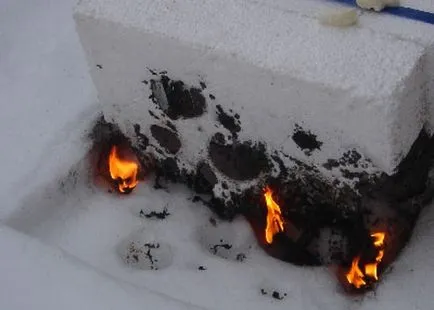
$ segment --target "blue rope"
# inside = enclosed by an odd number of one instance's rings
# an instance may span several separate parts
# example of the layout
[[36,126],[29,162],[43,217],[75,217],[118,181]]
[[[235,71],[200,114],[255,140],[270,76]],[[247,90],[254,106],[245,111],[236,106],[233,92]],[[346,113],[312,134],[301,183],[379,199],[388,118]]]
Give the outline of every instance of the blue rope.
[[[386,7],[382,12],[401,17],[418,21],[434,25],[434,13],[419,10],[406,7]],[[346,4],[354,6],[358,6],[357,5],[355,0],[332,0],[332,1]]]

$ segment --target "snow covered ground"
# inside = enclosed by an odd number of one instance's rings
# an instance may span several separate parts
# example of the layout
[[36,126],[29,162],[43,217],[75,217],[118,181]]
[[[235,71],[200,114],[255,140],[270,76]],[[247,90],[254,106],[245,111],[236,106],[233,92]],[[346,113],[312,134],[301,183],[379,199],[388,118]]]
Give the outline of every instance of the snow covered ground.
[[[172,187],[168,191],[155,191],[145,182],[131,196],[117,197],[89,185],[85,176],[86,166],[83,160],[88,147],[83,137],[99,108],[72,19],[73,0],[1,0],[0,5],[0,143],[2,150],[0,157],[2,176],[0,183],[0,309],[10,310],[27,309],[242,309],[257,309],[338,310],[342,309],[425,310],[434,308],[430,293],[434,284],[434,208],[426,209],[410,244],[376,290],[362,298],[350,298],[343,294],[331,270],[324,268],[299,268],[268,257],[256,244],[248,225],[241,218],[232,223],[218,223],[215,228],[209,221],[211,212],[199,203],[192,203],[190,194],[182,188]],[[146,270],[147,264],[141,266],[144,270],[125,265],[121,258],[125,251],[125,241],[138,240],[161,245],[155,252],[157,270]],[[140,216],[140,212],[162,211],[165,206],[170,214],[165,220],[148,219]],[[219,248],[217,256],[212,253],[209,246],[219,243],[220,239],[233,245],[229,251]],[[275,290],[285,299],[279,301],[271,296]],[[241,262],[236,259],[241,252],[247,257]],[[69,174],[71,169],[79,174]]]

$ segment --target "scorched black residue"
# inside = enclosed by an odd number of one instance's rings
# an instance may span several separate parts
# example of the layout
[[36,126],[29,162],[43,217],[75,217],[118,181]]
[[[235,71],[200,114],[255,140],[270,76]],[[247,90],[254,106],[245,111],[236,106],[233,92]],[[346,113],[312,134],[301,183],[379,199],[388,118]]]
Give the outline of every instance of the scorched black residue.
[[246,254],[242,253],[238,253],[236,257],[236,260],[240,262],[244,262],[244,261],[246,258]]
[[232,247],[232,245],[225,243],[220,243],[222,244],[217,244],[212,246],[210,249],[213,254],[217,254],[217,253],[219,249],[220,248],[227,249],[225,250],[230,250]]
[[283,300],[287,295],[287,293],[282,293],[275,290],[271,292],[269,292],[266,290],[262,288],[260,290],[261,294],[265,296],[266,295],[270,295],[275,299],[279,300]]
[[142,133],[141,132],[141,127],[139,124],[135,124],[134,126],[134,130],[138,140],[138,146],[143,150],[145,150],[149,144],[149,140],[147,136]]
[[[156,99],[164,97],[167,102],[157,102],[167,115],[174,120],[181,118],[192,118],[201,116],[206,110],[206,101],[201,88],[187,86],[185,83],[179,80],[172,80],[165,75],[161,75],[160,80],[151,80],[151,84],[152,98]],[[158,82],[164,90],[164,94],[158,93],[154,93],[161,88],[156,86]]]
[[181,147],[181,142],[176,133],[166,128],[156,125],[152,125],[151,128],[151,133],[154,138],[158,141],[159,145],[165,149],[168,152],[172,154],[176,154],[179,150]]
[[154,218],[162,220],[163,219],[167,218],[170,214],[167,209],[168,208],[164,208],[162,212],[152,211],[148,213],[146,213],[142,210],[140,210],[140,216],[150,219],[148,218]]
[[342,157],[339,161],[342,165],[349,165],[353,166],[357,168],[359,162],[362,157],[355,149],[351,150],[350,150],[344,153]]
[[260,143],[254,144],[250,142],[236,143],[230,145],[226,144],[220,134],[215,134],[211,140],[209,148],[209,155],[215,167],[227,176],[235,180],[249,180],[258,177],[260,173],[269,170],[270,164],[265,150],[265,146]]
[[293,141],[304,151],[306,155],[310,156],[314,150],[320,150],[321,147],[323,143],[317,140],[317,136],[312,133],[308,131],[304,131],[300,126],[296,125],[294,132],[292,136]]
[[194,183],[194,189],[195,189],[197,193],[205,194],[209,194],[213,192],[212,191],[215,185],[218,181],[216,176],[211,167],[207,163],[203,162],[202,162],[198,164],[195,178]]
[[332,159],[328,159],[326,163],[322,165],[324,166],[323,167],[329,170],[333,170],[332,169],[340,166],[340,164],[338,160]]
[[238,119],[224,111],[221,105],[216,105],[218,122],[219,121],[227,130],[229,130],[235,137],[237,134],[241,129],[240,123]]

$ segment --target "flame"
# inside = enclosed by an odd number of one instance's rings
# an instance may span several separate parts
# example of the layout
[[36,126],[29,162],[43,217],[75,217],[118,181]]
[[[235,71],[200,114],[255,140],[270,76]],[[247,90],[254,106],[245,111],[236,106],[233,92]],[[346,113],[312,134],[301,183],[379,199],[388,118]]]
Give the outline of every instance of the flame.
[[118,188],[120,192],[124,193],[135,188],[138,183],[137,175],[138,173],[139,165],[137,160],[134,155],[132,160],[120,158],[119,153],[118,146],[112,146],[109,157],[109,169],[110,175],[112,179],[118,181]]
[[376,280],[378,280],[377,271],[377,263],[373,263],[371,264],[366,264],[365,267],[365,273],[366,275],[371,277],[375,279]]
[[272,198],[273,191],[268,187],[265,188],[264,196],[266,201],[267,209],[267,213],[265,233],[265,237],[267,244],[271,244],[273,240],[275,234],[284,230],[284,223],[282,217],[281,211],[279,205]]
[[379,232],[377,233],[375,233],[371,234],[371,236],[374,240],[374,245],[377,247],[382,247],[384,243],[385,235],[385,233]]
[[352,265],[350,269],[346,275],[348,282],[358,289],[366,285],[365,277],[378,281],[378,266],[381,262],[384,256],[384,247],[385,233],[381,232],[371,234],[375,248],[377,248],[378,252],[376,257],[375,262],[364,265],[364,274],[359,266],[360,255],[353,259]]
[[380,263],[381,262],[384,255],[384,250],[380,250],[379,253],[376,258],[376,262]]
[[358,265],[359,263],[360,257],[357,257],[353,260],[352,265],[350,270],[347,274],[346,277],[349,283],[350,283],[357,288],[359,288],[367,284],[364,280],[364,275],[362,271],[360,269]]

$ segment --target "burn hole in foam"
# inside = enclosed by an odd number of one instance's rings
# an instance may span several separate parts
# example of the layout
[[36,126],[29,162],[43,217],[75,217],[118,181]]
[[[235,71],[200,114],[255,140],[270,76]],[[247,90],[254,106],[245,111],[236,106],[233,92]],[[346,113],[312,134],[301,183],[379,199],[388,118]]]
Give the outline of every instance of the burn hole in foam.
[[242,142],[244,143],[235,142],[231,144],[227,143],[223,135],[218,133],[213,136],[209,145],[209,156],[215,167],[224,174],[230,178],[236,180],[249,180],[257,178],[262,172],[266,172],[270,167],[269,161],[265,151],[265,147],[262,143]]
[[158,78],[151,79],[150,83],[151,93],[152,91],[151,99],[153,99],[167,115],[170,118],[174,120],[181,118],[185,118],[185,119],[198,117],[204,114],[206,110],[206,101],[201,88],[187,86],[185,83],[179,80],[171,80],[168,76],[163,74]]
[[[153,164],[152,157],[148,154],[140,153],[137,149],[133,147],[130,139],[125,136],[116,125],[106,122],[102,116],[96,123],[90,135],[93,142],[93,146],[89,155],[94,178],[96,183],[103,187],[107,187],[109,191],[115,191],[124,194],[128,194],[132,192],[137,185],[139,181],[144,179],[145,175],[149,173]],[[144,139],[144,134],[141,139]],[[136,127],[139,131],[141,129]]]

